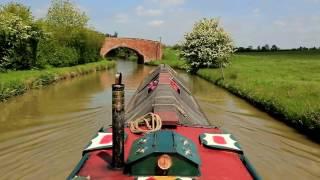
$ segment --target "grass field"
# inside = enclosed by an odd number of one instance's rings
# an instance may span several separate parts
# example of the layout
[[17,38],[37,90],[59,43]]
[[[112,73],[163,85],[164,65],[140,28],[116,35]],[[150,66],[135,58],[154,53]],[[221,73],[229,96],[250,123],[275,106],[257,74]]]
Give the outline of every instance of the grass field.
[[180,51],[169,48],[165,48],[164,50],[163,48],[163,56],[161,61],[153,61],[146,63],[149,65],[169,64],[171,67],[180,69],[184,69],[186,68],[186,64],[185,61],[181,60],[180,61],[179,52]]
[[[320,138],[320,51],[280,51],[278,52],[239,53],[232,57],[232,65],[224,69],[225,77],[223,81],[220,69],[202,69],[198,71],[198,75],[214,83],[247,100],[253,104],[299,129],[312,134],[313,137]],[[171,61],[166,59],[164,62],[175,67],[182,68],[184,67],[176,64],[185,64],[176,58]],[[170,49],[165,51],[173,52]],[[161,62],[156,62],[156,64]]]
[[57,68],[53,68],[42,70],[15,71],[4,73],[0,73],[0,102],[5,100],[9,98],[23,93],[30,89],[38,88],[42,86],[47,85],[62,79],[72,78],[81,75],[96,71],[101,70],[107,69],[115,66],[115,63],[112,61],[100,61],[98,62],[85,64],[83,65],[79,65],[71,67]]

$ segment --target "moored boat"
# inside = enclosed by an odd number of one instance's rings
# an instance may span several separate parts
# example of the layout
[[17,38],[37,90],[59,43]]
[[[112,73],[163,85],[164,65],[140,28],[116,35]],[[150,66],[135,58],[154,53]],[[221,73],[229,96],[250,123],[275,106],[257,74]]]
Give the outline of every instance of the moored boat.
[[149,74],[140,85],[128,104],[124,114],[124,86],[121,82],[121,74],[117,74],[115,83],[113,86],[113,117],[112,128],[101,128],[84,150],[82,158],[76,167],[67,179],[146,179],[150,180],[161,179],[260,179],[252,165],[250,164],[238,142],[233,135],[213,126],[210,126],[207,119],[189,90],[184,85],[177,75],[175,71],[168,66],[161,65]]

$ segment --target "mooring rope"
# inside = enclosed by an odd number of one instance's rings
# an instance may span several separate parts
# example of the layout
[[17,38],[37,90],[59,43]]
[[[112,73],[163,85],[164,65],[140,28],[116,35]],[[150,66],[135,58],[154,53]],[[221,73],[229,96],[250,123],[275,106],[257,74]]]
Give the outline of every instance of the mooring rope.
[[[148,133],[160,130],[162,126],[162,121],[159,115],[152,113],[147,113],[147,114],[129,122],[130,127],[130,131],[133,133]],[[140,125],[142,125],[144,124],[147,129],[144,129],[140,128]]]

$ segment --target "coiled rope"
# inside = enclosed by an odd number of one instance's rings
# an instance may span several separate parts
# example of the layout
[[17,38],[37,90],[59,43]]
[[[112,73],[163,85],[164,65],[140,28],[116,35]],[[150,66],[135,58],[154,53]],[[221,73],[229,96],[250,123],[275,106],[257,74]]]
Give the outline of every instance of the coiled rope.
[[[129,122],[130,127],[130,131],[133,133],[148,133],[160,130],[162,126],[162,121],[159,115],[152,113],[147,113],[147,114]],[[147,128],[145,129],[140,128],[140,125],[143,125]]]

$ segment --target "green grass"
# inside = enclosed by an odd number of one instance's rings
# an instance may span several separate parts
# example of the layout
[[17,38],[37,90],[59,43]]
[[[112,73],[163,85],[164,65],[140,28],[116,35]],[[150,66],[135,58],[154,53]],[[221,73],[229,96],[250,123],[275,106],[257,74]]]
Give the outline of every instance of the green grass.
[[119,60],[123,60],[134,61],[138,61],[138,57],[135,55],[130,55],[129,57],[119,56],[109,57],[111,56],[106,57],[110,60],[116,61]]
[[180,59],[179,54],[179,52],[180,51],[169,48],[165,48],[163,52],[163,56],[161,61],[152,61],[145,64],[152,65],[167,64],[174,68],[180,69],[184,69],[188,66],[186,66],[186,62]]
[[[301,51],[292,52],[280,51],[282,52],[248,53],[239,53],[232,57],[232,65],[224,69],[225,77],[223,81],[220,69],[200,69],[197,74],[207,80],[218,85],[239,96],[267,112],[281,119],[300,130],[302,130],[314,137],[320,138],[320,51]],[[181,62],[173,58],[173,61],[166,60],[164,63],[176,65]]]
[[5,73],[0,73],[0,102],[4,101],[13,96],[19,95],[24,93],[29,89],[39,88],[39,87],[47,85],[63,79],[72,78],[81,75],[100,70],[108,69],[115,66],[115,63],[112,61],[107,61],[106,60],[102,61],[69,67],[57,68],[51,68],[43,70],[35,70],[17,71],[13,71]]

